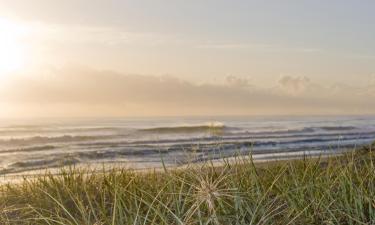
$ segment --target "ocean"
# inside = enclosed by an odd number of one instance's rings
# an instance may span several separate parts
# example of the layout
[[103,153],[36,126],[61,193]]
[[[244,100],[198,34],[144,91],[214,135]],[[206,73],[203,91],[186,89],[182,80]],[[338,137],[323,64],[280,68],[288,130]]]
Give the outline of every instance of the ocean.
[[21,174],[73,165],[119,165],[126,168],[139,169],[156,168],[164,166],[178,166],[206,161],[232,157],[238,155],[252,155],[255,161],[265,161],[300,157],[309,155],[336,154],[363,145],[371,144],[375,139],[375,117],[367,116],[339,116],[287,117],[195,117],[102,119],[66,119],[0,120],[0,175]]

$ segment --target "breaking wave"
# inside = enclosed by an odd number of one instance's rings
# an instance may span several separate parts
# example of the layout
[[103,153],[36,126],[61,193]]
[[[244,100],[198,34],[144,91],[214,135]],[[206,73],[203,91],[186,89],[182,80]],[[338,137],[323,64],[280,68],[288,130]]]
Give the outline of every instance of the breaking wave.
[[215,132],[222,132],[225,130],[231,129],[223,124],[223,123],[216,122],[214,123],[210,123],[198,125],[187,125],[181,126],[161,127],[157,127],[151,128],[141,129],[139,130],[143,132],[162,133],[194,133]]

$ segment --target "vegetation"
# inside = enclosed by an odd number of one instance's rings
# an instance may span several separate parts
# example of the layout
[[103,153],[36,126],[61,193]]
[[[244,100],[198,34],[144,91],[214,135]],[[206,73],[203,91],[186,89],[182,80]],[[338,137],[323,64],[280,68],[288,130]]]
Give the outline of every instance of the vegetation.
[[375,175],[374,156],[370,147],[341,156],[317,159],[308,159],[268,164],[268,166],[255,166],[250,158],[238,158],[235,163],[226,163],[221,167],[214,166],[209,162],[203,165],[171,170],[146,172],[138,172],[117,169],[104,171],[93,171],[78,169],[63,170],[59,176],[49,174],[33,179],[25,179],[22,183],[2,185],[0,196],[0,224],[65,224],[69,225],[140,224],[263,224],[375,224]]

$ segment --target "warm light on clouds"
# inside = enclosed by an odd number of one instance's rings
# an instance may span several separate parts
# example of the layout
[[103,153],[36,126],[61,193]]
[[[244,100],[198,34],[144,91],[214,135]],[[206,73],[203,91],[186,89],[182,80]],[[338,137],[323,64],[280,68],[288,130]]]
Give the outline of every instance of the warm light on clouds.
[[333,86],[319,83],[299,76],[282,76],[267,88],[256,85],[256,81],[237,77],[233,75],[224,80],[225,83],[205,83],[199,84],[168,76],[153,76],[124,74],[111,71],[102,71],[81,67],[66,67],[62,68],[47,68],[29,73],[25,76],[20,75],[14,78],[7,89],[0,90],[0,101],[8,109],[0,112],[0,116],[54,116],[59,117],[70,116],[138,116],[217,115],[300,115],[323,114],[364,114],[375,113],[375,106],[368,94],[364,95],[363,90],[372,91],[372,86],[353,87],[337,84]]
[[[375,79],[369,76],[375,73],[375,48],[373,22],[375,18],[373,0],[358,4],[336,1],[325,2],[303,1],[288,3],[281,1],[271,3],[264,1],[171,1],[167,4],[162,0],[146,1],[102,1],[0,0],[0,116],[31,114],[36,116],[51,115],[61,116],[110,115],[124,116],[128,115],[251,114],[363,114],[375,112],[374,105],[370,100],[375,94]],[[70,65],[81,65],[80,69],[72,69]]]

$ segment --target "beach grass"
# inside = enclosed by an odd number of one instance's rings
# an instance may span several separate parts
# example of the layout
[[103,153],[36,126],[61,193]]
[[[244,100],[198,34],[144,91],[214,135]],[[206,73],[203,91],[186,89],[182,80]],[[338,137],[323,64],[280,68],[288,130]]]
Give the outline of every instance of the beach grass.
[[210,162],[188,166],[183,169],[167,169],[160,171],[139,172],[126,169],[96,170],[70,168],[62,170],[59,175],[47,174],[31,179],[25,179],[21,182],[2,185],[0,195],[0,224],[61,224],[66,225],[143,224],[195,224],[199,225],[212,224],[361,224],[375,224],[375,154],[370,146],[339,156],[332,156],[328,158],[308,158],[258,166],[252,162],[251,157],[239,157],[235,160],[218,166]]

